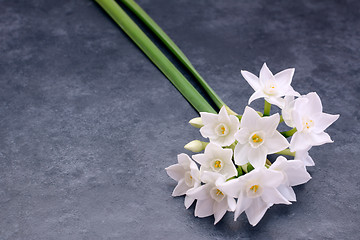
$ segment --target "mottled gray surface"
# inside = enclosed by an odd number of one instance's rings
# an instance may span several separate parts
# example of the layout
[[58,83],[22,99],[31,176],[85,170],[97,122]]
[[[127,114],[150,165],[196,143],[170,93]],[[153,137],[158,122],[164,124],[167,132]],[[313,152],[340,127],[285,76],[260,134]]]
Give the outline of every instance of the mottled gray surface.
[[[0,239],[50,240],[55,239],[279,239],[359,239],[360,210],[359,168],[360,44],[360,3],[356,1],[238,1],[196,1],[138,0],[139,4],[158,22],[186,54],[201,74],[216,91],[235,111],[242,112],[252,91],[240,74],[241,68],[257,73],[265,60],[274,73],[291,66],[297,69],[292,85],[302,94],[317,90],[323,102],[325,112],[342,114],[340,118],[328,131],[336,143],[314,148],[310,152],[317,165],[309,170],[313,178],[309,183],[295,188],[298,201],[290,206],[278,205],[271,208],[256,227],[251,227],[243,215],[234,223],[230,212],[214,227],[212,217],[202,219],[193,217],[194,207],[186,210],[183,205],[183,197],[171,198],[171,192],[176,183],[166,175],[164,168],[177,162],[176,155],[184,151],[183,146],[189,141],[200,137],[199,132],[187,124],[188,120],[196,116],[196,112],[158,70],[94,2],[85,0],[77,1],[36,0],[22,1],[0,1],[0,218]],[[261,109],[263,102],[258,100],[252,105]]]

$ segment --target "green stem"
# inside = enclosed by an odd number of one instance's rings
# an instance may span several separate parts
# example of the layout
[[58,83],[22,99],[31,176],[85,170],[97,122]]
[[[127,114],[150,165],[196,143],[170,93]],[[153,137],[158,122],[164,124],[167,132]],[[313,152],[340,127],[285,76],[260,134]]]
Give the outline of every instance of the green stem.
[[288,131],[280,132],[283,136],[287,138],[292,136],[297,130],[298,129],[294,128]]
[[271,104],[269,103],[265,100],[264,99],[265,104],[264,102],[264,112],[263,116],[270,116]]
[[131,0],[119,0],[123,3],[151,30],[165,45],[177,58],[190,72],[195,78],[203,88],[219,109],[225,104],[221,99],[215,92],[207,83],[196,70],[188,59],[185,55],[179,48],[161,28],[135,1]]
[[297,152],[291,152],[290,149],[287,149],[283,150],[279,152],[275,153],[276,154],[282,155],[286,155],[295,157],[295,153]]
[[244,172],[241,166],[238,166],[237,169],[238,174],[237,177],[238,177],[244,174]]
[[217,113],[211,106],[189,82],[168,59],[154,44],[136,24],[132,20],[114,0],[95,0],[123,30],[150,59],[163,73],[181,93],[192,105],[198,112],[204,112]]
[[281,115],[280,114],[280,119],[279,123],[284,122],[283,116]]

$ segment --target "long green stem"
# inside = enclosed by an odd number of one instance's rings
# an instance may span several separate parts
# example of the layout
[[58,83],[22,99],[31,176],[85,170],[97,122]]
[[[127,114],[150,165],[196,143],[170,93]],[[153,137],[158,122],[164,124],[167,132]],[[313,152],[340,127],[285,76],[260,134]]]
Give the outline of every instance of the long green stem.
[[264,99],[265,104],[264,102],[264,112],[263,116],[270,116],[271,104],[269,103],[265,100]]
[[290,149],[287,149],[283,150],[279,152],[275,153],[276,154],[282,155],[295,156],[295,152],[291,152]]
[[195,78],[207,93],[219,109],[225,104],[221,99],[215,92],[207,83],[196,70],[188,59],[185,55],[179,48],[161,28],[135,1],[131,0],[119,0],[123,3],[151,30],[165,45],[177,58],[190,72]]
[[297,130],[298,129],[294,128],[288,131],[280,132],[283,136],[287,138],[292,136]]
[[164,74],[180,92],[192,105],[198,112],[204,112],[217,113],[211,106],[188,81],[168,59],[154,44],[136,24],[132,20],[114,0],[96,0],[96,1],[137,45]]

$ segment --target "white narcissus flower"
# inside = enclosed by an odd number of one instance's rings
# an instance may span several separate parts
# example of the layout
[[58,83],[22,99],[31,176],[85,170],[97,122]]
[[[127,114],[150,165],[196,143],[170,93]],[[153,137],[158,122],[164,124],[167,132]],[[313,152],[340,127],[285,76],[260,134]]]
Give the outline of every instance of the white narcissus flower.
[[261,168],[255,169],[251,172],[229,181],[224,184],[222,189],[224,193],[233,197],[238,197],[234,218],[235,222],[241,213],[245,211],[250,224],[254,226],[261,220],[268,208],[275,204],[292,204],[276,189],[283,181],[284,176],[281,172],[270,170],[263,167]]
[[[186,154],[183,153],[178,155],[178,164],[175,164],[168,167],[166,169],[167,174],[174,180],[179,181],[172,193],[172,196],[180,196],[186,194],[187,190],[198,188],[201,184],[200,176],[200,172],[195,162],[191,160],[191,158]],[[195,199],[186,195],[184,203],[186,208],[189,208]]]
[[310,147],[307,148],[303,150],[299,150],[295,152],[295,158],[293,159],[298,160],[299,160],[303,162],[305,166],[314,166],[315,164],[313,160],[309,154],[308,151],[312,148]]
[[306,183],[311,179],[310,175],[306,170],[305,166],[303,162],[299,160],[292,160],[288,161],[285,157],[279,156],[274,163],[270,166],[270,170],[278,171],[282,173],[284,177],[282,184],[277,187],[279,191],[287,200],[292,201],[296,201],[296,197],[295,193],[291,187],[294,186]]
[[237,165],[243,165],[249,162],[255,168],[263,167],[265,164],[267,154],[275,153],[286,149],[289,145],[285,137],[282,136],[276,129],[279,123],[280,118],[278,113],[268,117],[260,117],[256,111],[250,107],[246,107],[240,123],[240,130],[236,133],[235,137],[238,142],[234,150],[234,160]]
[[222,189],[222,186],[225,184],[226,180],[224,176],[218,173],[205,171],[202,175],[201,179],[205,184],[197,188],[189,190],[187,193],[187,195],[193,198],[197,199],[195,210],[195,216],[202,218],[207,216],[214,215],[215,220],[214,225],[221,220],[227,211],[234,211],[236,206],[236,202],[234,198],[225,194]]
[[224,105],[220,110],[219,114],[215,114],[203,112],[200,113],[202,121],[204,125],[200,130],[201,135],[206,138],[209,138],[211,142],[215,143],[221,146],[228,146],[232,144],[235,140],[234,136],[239,128],[239,121],[237,117],[233,115],[228,115],[228,114]]
[[312,146],[316,146],[321,145],[327,143],[333,142],[328,134],[323,131],[340,117],[336,115],[327,114],[322,112],[322,104],[320,99],[318,95],[314,92],[312,92],[295,100],[294,107],[292,113],[292,118],[297,131],[292,137],[290,145],[290,149],[292,152],[306,149]]
[[295,69],[293,68],[287,69],[280,72],[274,75],[272,73],[267,66],[265,62],[260,71],[259,78],[253,74],[247,71],[241,71],[241,74],[254,90],[255,92],[249,99],[248,104],[250,104],[253,100],[264,97],[269,103],[274,104],[281,108],[283,107],[284,103],[282,96],[297,96],[301,95],[290,86]]
[[201,173],[205,171],[217,172],[225,176],[226,179],[237,175],[237,171],[232,161],[232,157],[233,153],[232,149],[224,149],[218,145],[213,143],[209,143],[205,149],[204,154],[199,154],[191,156],[195,161],[201,165],[200,170]]

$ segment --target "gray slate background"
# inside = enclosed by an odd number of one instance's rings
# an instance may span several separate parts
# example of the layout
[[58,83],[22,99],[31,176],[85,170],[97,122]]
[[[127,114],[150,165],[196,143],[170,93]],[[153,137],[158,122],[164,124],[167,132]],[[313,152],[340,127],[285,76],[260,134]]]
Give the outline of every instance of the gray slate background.
[[[251,227],[244,216],[233,222],[233,214],[229,213],[214,227],[212,217],[202,219],[193,217],[194,207],[186,210],[183,205],[183,197],[171,198],[171,192],[176,183],[166,175],[164,168],[177,162],[176,155],[186,151],[182,148],[188,141],[201,138],[198,131],[186,123],[197,114],[163,75],[93,1],[65,1],[45,0],[11,1],[0,0],[0,239],[90,239],[359,239],[360,211],[359,167],[360,45],[360,3],[356,1],[238,1],[195,1],[139,0],[138,2],[171,37],[186,54],[200,73],[223,99],[237,112],[242,112],[252,91],[240,74],[242,68],[257,74],[263,62],[267,62],[274,73],[289,67],[297,68],[292,86],[302,94],[317,90],[323,102],[325,112],[342,115],[327,131],[336,142],[310,150],[316,166],[308,169],[313,178],[309,183],[295,188],[298,201],[290,206],[277,205],[271,208],[256,227]],[[252,106],[261,109],[263,102],[257,99]]]

